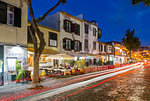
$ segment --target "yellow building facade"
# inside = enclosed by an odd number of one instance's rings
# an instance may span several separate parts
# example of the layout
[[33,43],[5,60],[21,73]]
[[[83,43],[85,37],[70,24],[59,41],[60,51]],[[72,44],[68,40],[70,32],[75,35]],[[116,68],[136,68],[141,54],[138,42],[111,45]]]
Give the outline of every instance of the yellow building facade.
[[[47,58],[52,55],[59,54],[60,48],[60,40],[59,42],[60,38],[59,40],[60,36],[60,32],[51,28],[45,26],[39,25],[38,24],[39,29],[44,33],[44,37],[46,44],[45,48],[44,49],[40,58],[40,67],[44,67],[57,66],[55,67],[59,66],[60,62],[59,64],[59,60],[55,59],[53,59]],[[28,67],[33,67],[34,63],[33,65],[34,61],[33,63],[34,57],[34,50],[33,45],[31,41],[32,40],[30,34],[28,30]],[[28,22],[28,27],[30,24],[30,22]],[[38,45],[40,41],[39,40],[38,38]]]

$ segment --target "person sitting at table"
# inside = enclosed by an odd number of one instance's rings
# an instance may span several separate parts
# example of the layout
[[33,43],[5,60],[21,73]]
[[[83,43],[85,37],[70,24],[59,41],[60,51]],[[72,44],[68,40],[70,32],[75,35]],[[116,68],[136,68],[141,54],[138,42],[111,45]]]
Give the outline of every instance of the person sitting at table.
[[71,68],[68,64],[67,69],[71,69]]

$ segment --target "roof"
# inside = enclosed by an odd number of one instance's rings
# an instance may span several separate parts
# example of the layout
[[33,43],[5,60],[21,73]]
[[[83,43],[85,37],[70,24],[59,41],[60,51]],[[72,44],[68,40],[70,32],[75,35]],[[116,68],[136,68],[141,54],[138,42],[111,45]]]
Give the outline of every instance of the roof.
[[[60,31],[53,28],[49,27],[39,24],[37,25],[40,26],[54,31],[60,32]],[[31,24],[31,21],[28,20],[28,23]]]
[[101,44],[103,44],[111,46],[113,46],[105,42],[103,42],[97,41]]
[[111,44],[112,46],[112,43],[117,44],[123,45],[122,42],[114,41],[109,41],[111,42],[106,42],[107,44]]
[[[42,54],[57,54],[60,53],[52,49],[44,49],[42,52]],[[34,52],[34,48],[30,48],[29,46],[28,51],[33,52]]]
[[85,19],[82,20],[88,23],[92,24],[96,26],[98,26],[98,25],[92,22]]
[[82,22],[84,21],[80,19],[74,16],[73,16],[70,14],[63,11],[60,11],[61,13],[71,17],[81,22]]
[[73,18],[82,22],[85,21],[96,26],[98,26],[98,25],[92,22],[85,19],[82,20],[76,17],[71,15],[71,14],[64,12],[66,11],[61,11],[61,13],[62,13]]

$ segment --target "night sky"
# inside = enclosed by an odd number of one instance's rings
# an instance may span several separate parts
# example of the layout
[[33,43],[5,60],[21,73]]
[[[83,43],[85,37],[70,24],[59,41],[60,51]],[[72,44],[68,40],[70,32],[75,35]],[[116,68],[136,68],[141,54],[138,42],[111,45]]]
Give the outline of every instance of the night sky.
[[[99,40],[103,42],[112,41],[121,41],[123,36],[128,28],[135,29],[135,33],[137,37],[139,37],[142,44],[142,46],[150,46],[150,5],[149,7],[145,7],[142,3],[134,6],[132,5],[131,0],[67,0],[67,3],[64,5],[61,4],[58,8],[54,10],[51,14],[62,10],[74,16],[81,14],[83,14],[84,19],[86,19],[90,21],[95,20],[96,20],[99,25],[99,29],[100,27],[102,30],[102,38]],[[34,12],[35,10],[35,15],[36,17],[40,16],[56,3],[59,0],[32,0],[33,4]]]

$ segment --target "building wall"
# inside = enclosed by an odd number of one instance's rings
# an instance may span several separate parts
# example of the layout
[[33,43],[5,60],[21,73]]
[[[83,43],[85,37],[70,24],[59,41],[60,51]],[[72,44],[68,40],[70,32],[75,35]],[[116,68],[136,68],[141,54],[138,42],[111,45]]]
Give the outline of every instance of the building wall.
[[0,24],[0,37],[1,35],[0,39],[0,43],[9,44],[14,44],[27,45],[27,16],[28,12],[27,7],[27,2],[26,4],[25,0],[1,0],[3,1],[14,6],[19,7],[17,8],[22,8],[22,12],[21,16],[22,14],[21,21],[21,28],[15,27],[10,26],[5,24]]
[[[67,53],[71,54],[75,51],[68,51],[63,49],[63,40],[64,38],[68,38],[72,40],[74,39],[79,41],[82,42],[82,28],[83,30],[82,25],[82,21],[77,18],[70,15],[64,12],[61,12],[60,15],[60,52],[63,53]],[[72,22],[72,23],[76,23],[80,25],[80,37],[79,35],[75,35],[75,34],[71,32],[70,34],[70,32],[66,32],[64,29],[64,20],[66,19]],[[75,54],[79,53],[77,52],[73,53]]]
[[[90,54],[98,54],[99,50],[98,41],[97,36],[98,38],[98,32],[96,32],[96,36],[93,35],[93,28],[97,28],[95,29],[98,30],[97,26],[93,24],[89,23],[85,21],[82,23],[83,28],[83,32],[82,41],[82,51],[84,52],[88,52]],[[85,51],[84,44],[85,46],[84,40],[87,39],[88,41],[88,51]],[[85,26],[83,25],[87,24],[89,27],[88,31],[89,29],[89,33],[87,35],[85,32]],[[93,50],[93,41],[97,42],[96,43],[96,50]]]
[[[38,24],[39,29],[44,33],[44,37],[46,44],[45,49],[52,49],[58,52],[59,52],[60,48],[60,40],[59,42],[60,38],[59,32],[60,34],[60,32],[51,28],[46,27],[39,25]],[[57,34],[57,47],[55,47],[49,46],[49,32],[52,32]],[[33,44],[28,44],[28,47],[33,47]],[[38,39],[38,44],[40,42]],[[30,25],[30,24],[31,23],[27,24]]]

